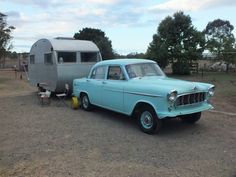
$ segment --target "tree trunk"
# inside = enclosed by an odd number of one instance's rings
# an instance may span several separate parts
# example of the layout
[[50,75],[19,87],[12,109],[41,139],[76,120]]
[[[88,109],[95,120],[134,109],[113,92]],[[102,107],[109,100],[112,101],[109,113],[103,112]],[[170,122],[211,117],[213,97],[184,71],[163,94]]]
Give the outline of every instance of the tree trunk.
[[227,62],[226,65],[226,73],[230,72],[229,71],[229,62]]
[[0,57],[0,68],[2,68],[2,57]]
[[5,67],[6,56],[4,54],[2,64],[2,68],[6,68]]

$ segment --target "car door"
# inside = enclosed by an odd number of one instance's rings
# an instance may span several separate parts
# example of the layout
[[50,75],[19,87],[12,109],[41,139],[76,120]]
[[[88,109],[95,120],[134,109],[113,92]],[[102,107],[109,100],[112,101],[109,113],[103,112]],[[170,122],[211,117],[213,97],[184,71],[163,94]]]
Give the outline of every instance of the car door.
[[101,83],[103,84],[102,91],[102,105],[107,108],[121,112],[125,111],[124,110],[124,85],[126,82],[122,69],[120,66],[108,66],[107,77],[108,78]]
[[95,68],[94,68],[89,78],[86,80],[87,84],[87,89],[89,94],[89,98],[91,103],[97,105],[101,105],[102,103],[102,96],[101,91],[102,93],[103,82],[105,78],[106,70],[106,66],[99,66]]

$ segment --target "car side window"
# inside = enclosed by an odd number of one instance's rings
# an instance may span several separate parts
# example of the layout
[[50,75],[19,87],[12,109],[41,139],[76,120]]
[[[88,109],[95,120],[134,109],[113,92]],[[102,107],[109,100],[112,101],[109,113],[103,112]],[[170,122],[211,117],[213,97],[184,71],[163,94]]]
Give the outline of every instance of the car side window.
[[99,67],[93,69],[93,70],[90,78],[93,79],[104,79],[105,77],[106,67],[105,66],[101,66]]
[[109,66],[107,79],[114,80],[125,80],[125,78],[120,66]]

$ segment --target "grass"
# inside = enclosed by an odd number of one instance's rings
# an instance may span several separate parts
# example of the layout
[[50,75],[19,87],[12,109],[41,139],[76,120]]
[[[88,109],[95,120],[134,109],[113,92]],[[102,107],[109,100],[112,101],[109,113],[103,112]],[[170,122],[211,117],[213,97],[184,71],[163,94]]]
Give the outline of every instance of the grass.
[[28,91],[26,90],[31,90],[34,88],[31,88],[29,84],[26,80],[25,78],[21,79],[20,78],[20,73],[17,73],[17,77],[15,76],[15,72],[11,70],[0,70],[0,89],[1,91],[0,96],[15,94],[21,92]]
[[3,84],[9,81],[10,79],[9,78],[5,78],[0,76],[0,84]]

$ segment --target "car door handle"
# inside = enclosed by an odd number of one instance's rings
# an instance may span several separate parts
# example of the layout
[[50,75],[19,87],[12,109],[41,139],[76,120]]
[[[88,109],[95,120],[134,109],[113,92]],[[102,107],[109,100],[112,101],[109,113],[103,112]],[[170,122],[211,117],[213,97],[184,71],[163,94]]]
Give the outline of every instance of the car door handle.
[[107,82],[103,81],[102,84],[107,84]]
[[88,82],[92,82],[91,81],[87,79],[86,81]]

